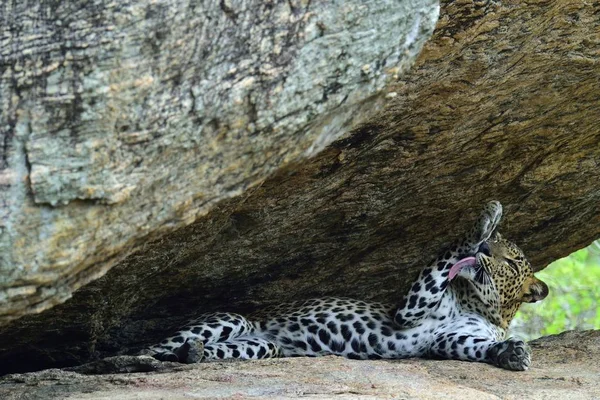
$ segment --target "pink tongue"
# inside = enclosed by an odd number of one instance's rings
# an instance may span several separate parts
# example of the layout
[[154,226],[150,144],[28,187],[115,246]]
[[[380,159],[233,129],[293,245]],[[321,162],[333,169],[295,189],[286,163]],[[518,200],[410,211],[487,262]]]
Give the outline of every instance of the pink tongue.
[[474,257],[465,257],[467,258],[462,259],[452,266],[449,272],[449,280],[453,280],[458,274],[462,268],[469,266],[474,266],[476,263],[476,258]]

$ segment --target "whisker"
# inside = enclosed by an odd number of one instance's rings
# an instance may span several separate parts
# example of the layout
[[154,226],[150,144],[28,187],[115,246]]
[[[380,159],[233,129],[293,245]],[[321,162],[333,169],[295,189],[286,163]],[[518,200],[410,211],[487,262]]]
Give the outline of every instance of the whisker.
[[486,285],[488,285],[492,283],[491,279],[489,275],[482,266],[480,267],[479,267],[475,274],[475,280],[479,283]]

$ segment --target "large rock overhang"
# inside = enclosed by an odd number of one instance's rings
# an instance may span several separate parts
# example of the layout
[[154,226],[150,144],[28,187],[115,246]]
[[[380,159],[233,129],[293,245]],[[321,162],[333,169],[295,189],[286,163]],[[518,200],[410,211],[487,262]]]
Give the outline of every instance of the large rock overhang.
[[72,364],[145,346],[200,312],[222,309],[247,312],[283,301],[330,294],[396,302],[416,274],[438,249],[466,230],[482,203],[495,198],[506,206],[502,232],[521,245],[537,270],[600,237],[600,128],[596,119],[600,112],[600,75],[597,6],[565,0],[530,4],[519,2],[468,4],[445,3],[436,31],[411,72],[387,87],[387,101],[381,111],[307,161],[290,162],[269,179],[246,190],[243,194],[220,202],[208,213],[189,225],[149,242],[117,264],[106,276],[79,290],[71,300],[40,315],[23,317],[0,330],[1,360],[13,370]]
[[312,157],[378,108],[384,86],[409,68],[432,32],[440,12],[437,0],[352,1],[142,1],[96,2],[82,1],[13,3],[0,6],[0,122],[0,325],[27,313],[37,313],[68,299],[76,289],[101,276],[133,250],[145,248],[145,243],[189,224],[210,213],[221,200],[244,195],[282,167]]

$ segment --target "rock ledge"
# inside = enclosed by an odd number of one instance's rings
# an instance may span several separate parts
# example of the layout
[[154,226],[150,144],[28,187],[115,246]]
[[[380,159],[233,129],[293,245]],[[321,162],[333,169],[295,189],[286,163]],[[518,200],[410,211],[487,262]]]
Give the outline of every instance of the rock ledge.
[[387,361],[356,361],[337,357],[280,359],[251,362],[219,362],[177,367],[167,372],[112,375],[85,375],[54,369],[34,373],[9,375],[0,379],[0,397],[8,400],[77,398],[82,399],[174,399],[201,398],[300,398],[304,397],[345,399],[349,398],[446,399],[482,400],[493,399],[600,399],[600,365],[596,362],[600,354],[600,331],[572,332],[541,338],[531,343],[534,351],[534,364],[530,370],[522,373],[501,370],[487,365],[455,361],[409,360]]

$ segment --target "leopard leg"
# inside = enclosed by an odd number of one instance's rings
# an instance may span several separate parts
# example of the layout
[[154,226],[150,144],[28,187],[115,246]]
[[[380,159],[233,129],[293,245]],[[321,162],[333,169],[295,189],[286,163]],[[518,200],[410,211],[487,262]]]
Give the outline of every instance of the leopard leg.
[[444,294],[449,283],[448,275],[452,266],[465,257],[473,255],[480,251],[480,247],[490,238],[496,229],[502,215],[502,205],[496,201],[492,201],[487,204],[469,233],[449,249],[442,254],[433,262],[421,272],[418,278],[412,285],[408,294],[404,296],[395,312],[394,321],[399,328],[406,329],[416,326],[425,319],[430,316],[431,312],[437,308]]
[[210,343],[204,346],[203,355],[204,360],[242,359],[262,359],[278,357],[280,354],[280,349],[275,343],[263,338],[255,336],[245,336],[223,342]]
[[251,334],[254,330],[252,324],[239,314],[227,313],[213,313],[206,314],[193,321],[174,335],[147,349],[143,353],[154,357],[162,361],[168,361],[188,363],[199,362],[203,357],[205,346],[211,343],[216,343],[230,341],[241,336]]
[[531,352],[529,346],[521,340],[511,338],[500,342],[481,336],[466,334],[448,333],[437,336],[429,352],[429,356],[435,358],[482,362],[491,364],[507,370],[522,371],[527,370],[531,362]]
[[531,362],[531,352],[529,348],[523,341],[516,339],[509,339],[502,341],[496,340],[504,333],[483,320],[475,316],[465,316],[451,323],[440,326],[434,333],[434,339],[428,352],[428,356],[435,358],[482,362],[492,364],[504,369],[520,371],[527,369]]

